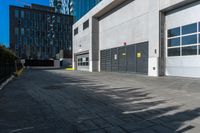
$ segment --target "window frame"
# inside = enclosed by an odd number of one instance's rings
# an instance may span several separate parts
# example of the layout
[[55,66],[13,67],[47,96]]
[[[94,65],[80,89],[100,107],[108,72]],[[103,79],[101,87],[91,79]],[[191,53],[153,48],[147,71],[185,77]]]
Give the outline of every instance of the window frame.
[[87,29],[88,27],[89,29],[89,19],[87,20],[83,23],[83,30]]
[[[193,22],[193,23],[172,28],[165,30],[167,31],[166,36],[166,57],[172,57],[176,57],[180,55],[180,57],[191,56],[200,56],[200,22]],[[183,29],[185,26],[189,26],[194,24],[197,24],[196,29],[195,31],[194,29],[192,30],[197,32],[183,33]],[[185,51],[182,51],[186,48],[184,47],[195,47],[196,45],[197,49],[195,50],[197,50],[196,54],[186,54],[182,53]],[[169,40],[176,39],[176,38],[180,38],[180,43],[179,47],[177,44],[177,46],[169,45]],[[194,38],[197,40],[192,41],[193,43],[184,44],[184,39],[191,36],[191,37],[196,35],[198,37]],[[169,50],[175,48],[180,48],[180,54],[178,54],[174,56],[173,55],[171,56],[169,54]],[[174,30],[178,28],[180,28],[180,35],[176,34],[177,35],[169,35],[170,30]]]
[[78,26],[77,28],[74,29],[74,36],[78,34],[79,30]]

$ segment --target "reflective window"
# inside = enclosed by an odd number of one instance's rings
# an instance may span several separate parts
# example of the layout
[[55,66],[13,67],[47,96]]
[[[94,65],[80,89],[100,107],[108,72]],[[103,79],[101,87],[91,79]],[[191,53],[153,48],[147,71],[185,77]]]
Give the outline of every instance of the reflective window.
[[180,37],[178,38],[168,39],[168,47],[176,46],[180,46]]
[[88,20],[84,22],[83,25],[83,30],[89,27],[89,20]]
[[15,35],[18,35],[18,28],[15,28]]
[[78,34],[78,26],[75,30],[74,28],[74,35]]
[[197,32],[197,23],[195,23],[193,24],[187,25],[182,27],[182,34],[185,35],[183,34],[188,34]]
[[57,22],[60,23],[60,18],[61,17],[57,16]]
[[19,16],[19,10],[15,10],[15,17],[18,18]]
[[84,57],[82,58],[78,58],[78,66],[89,66],[89,58],[88,57]]
[[171,48],[169,49],[168,50],[168,56],[180,56],[180,48]]
[[186,36],[182,37],[182,45],[196,44],[197,42],[197,35],[189,35],[191,36]]
[[21,11],[21,18],[24,18],[24,11]]
[[182,55],[197,55],[197,46],[190,46],[188,47],[182,47]]
[[199,23],[199,33],[200,31],[200,21]]
[[180,34],[180,27],[176,28],[168,30],[168,37],[170,37],[179,36]]
[[199,44],[200,42],[200,33],[199,35]]
[[21,35],[24,35],[24,28],[21,28]]

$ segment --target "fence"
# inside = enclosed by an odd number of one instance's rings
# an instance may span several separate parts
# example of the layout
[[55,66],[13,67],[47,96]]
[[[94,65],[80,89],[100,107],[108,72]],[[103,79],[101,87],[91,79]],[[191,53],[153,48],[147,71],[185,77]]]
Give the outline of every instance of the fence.
[[18,70],[22,68],[22,66],[20,62],[21,61],[17,59],[16,56],[13,55],[10,51],[5,48],[1,46],[0,47],[0,83],[2,82],[10,76],[15,73],[17,69]]
[[35,66],[39,67],[37,66],[49,67],[53,67],[54,65],[54,60],[25,60],[25,66],[32,66],[37,67]]

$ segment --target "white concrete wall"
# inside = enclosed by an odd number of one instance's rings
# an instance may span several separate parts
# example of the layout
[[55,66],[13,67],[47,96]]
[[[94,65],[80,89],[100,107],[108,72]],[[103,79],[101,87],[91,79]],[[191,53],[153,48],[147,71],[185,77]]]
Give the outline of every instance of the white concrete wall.
[[194,1],[196,0],[159,0],[160,2],[159,1],[160,9],[161,10],[168,8],[177,4],[182,4]]
[[159,0],[154,0],[150,2],[149,3],[149,17],[148,30],[149,34],[148,35],[149,47],[149,51],[148,68],[148,75],[151,76],[158,76],[159,74],[158,66],[159,62],[159,54],[160,36],[160,24],[159,5],[160,5]]
[[[91,21],[93,17],[100,17],[99,26],[99,50],[122,46],[125,41],[127,45],[142,42],[149,41],[149,65],[148,76],[159,76],[159,46],[165,44],[160,44],[160,11],[167,11],[183,5],[190,2],[194,1],[196,0],[136,0],[110,14],[107,16],[100,16],[104,13],[108,13],[110,8],[112,8],[124,0],[104,0],[101,2],[83,17],[79,21],[74,24],[73,29],[79,27],[79,34],[73,37],[73,53],[77,53],[88,50],[90,53],[90,59],[92,59],[92,45],[95,46],[92,43],[94,39],[98,34],[93,34],[94,29],[91,28],[98,28],[96,27],[92,27],[92,21]],[[91,20],[90,21],[90,25],[88,29],[83,31],[82,26],[87,19]],[[91,60],[90,65],[90,71],[92,71],[92,62]],[[81,45],[81,48],[78,46]]]
[[[104,8],[108,7],[111,3],[116,3],[121,2],[126,0],[115,1],[117,0],[103,0],[98,4],[83,17],[77,22],[73,25],[73,30],[78,27],[79,28],[79,32],[75,37],[73,32],[73,69],[76,66],[74,60],[75,59],[74,54],[80,53],[85,51],[89,51],[89,58],[90,62],[89,71],[93,72],[93,68],[92,53],[92,38],[96,36],[93,35],[92,37],[92,31],[93,33],[92,26],[92,17],[96,15],[97,13],[101,12]],[[83,24],[88,18],[90,22],[89,24],[89,28],[85,30],[83,30]],[[81,48],[80,46],[81,44]],[[96,66],[98,66],[97,64]]]
[[[99,26],[100,34],[99,32],[100,38],[100,46],[100,50],[105,49],[107,49],[115,47],[123,46],[126,41],[127,45],[132,44],[149,41],[148,40],[148,18],[149,4],[149,0],[136,0],[123,7],[99,21]],[[140,10],[140,12],[137,11]]]
[[88,28],[84,30],[83,31],[83,27],[82,22],[79,26],[78,24],[78,34],[74,36],[73,34],[73,52],[76,53],[77,53],[89,50],[91,46],[90,47],[91,41],[91,31],[90,33],[91,29],[91,20],[89,20],[89,28]]

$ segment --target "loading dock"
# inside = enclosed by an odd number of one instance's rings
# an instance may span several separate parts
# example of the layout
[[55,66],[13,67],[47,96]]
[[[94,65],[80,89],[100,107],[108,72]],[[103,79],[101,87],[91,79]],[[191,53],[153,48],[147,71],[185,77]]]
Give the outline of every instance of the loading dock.
[[199,38],[200,32],[200,18],[198,13],[196,12],[200,12],[200,2],[196,2],[186,6],[179,9],[177,9],[167,13],[165,17],[166,23],[166,69],[166,75],[173,76],[197,77],[200,77],[200,54],[199,50],[200,46]]

